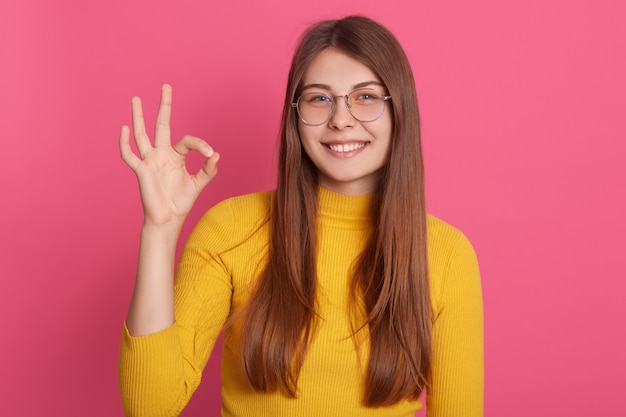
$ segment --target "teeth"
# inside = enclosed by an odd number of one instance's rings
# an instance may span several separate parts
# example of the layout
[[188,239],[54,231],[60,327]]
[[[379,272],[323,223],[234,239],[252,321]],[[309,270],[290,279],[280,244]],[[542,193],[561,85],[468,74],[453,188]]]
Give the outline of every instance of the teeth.
[[330,149],[336,152],[350,152],[361,148],[365,146],[365,143],[360,143],[358,144],[354,144],[332,145],[334,144],[328,145]]

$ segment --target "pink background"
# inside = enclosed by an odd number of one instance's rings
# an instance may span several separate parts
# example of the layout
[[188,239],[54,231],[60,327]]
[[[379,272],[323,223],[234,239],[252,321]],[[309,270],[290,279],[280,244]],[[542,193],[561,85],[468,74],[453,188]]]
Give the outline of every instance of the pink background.
[[[288,63],[298,35],[311,21],[358,12],[373,17],[389,27],[405,47],[414,67],[422,113],[430,211],[462,229],[474,243],[481,262],[486,320],[486,416],[624,416],[626,284],[626,163],[626,45],[624,0],[550,0],[346,1],[339,0],[242,2],[112,0],[107,2],[24,0],[0,4],[0,110],[2,138],[0,153],[0,309],[2,328],[0,376],[0,416],[113,416],[122,414],[117,385],[117,355],[121,326],[131,294],[142,215],[135,178],[118,157],[117,140],[121,124],[130,123],[130,97],[143,97],[149,122],[154,120],[161,83],[170,82],[174,89],[173,133],[176,138],[188,133],[206,138],[221,153],[220,174],[199,199],[184,234],[207,208],[225,197],[273,187],[275,167],[275,145]],[[219,412],[219,359],[212,358],[204,380],[184,416],[217,416]]]

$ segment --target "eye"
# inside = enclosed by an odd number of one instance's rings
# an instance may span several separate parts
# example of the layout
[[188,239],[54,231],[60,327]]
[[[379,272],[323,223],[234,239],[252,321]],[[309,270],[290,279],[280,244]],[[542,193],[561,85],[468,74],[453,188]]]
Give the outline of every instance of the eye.
[[368,90],[358,90],[352,93],[357,100],[371,100],[380,99],[382,95],[377,92],[376,91],[367,89]]
[[373,90],[357,90],[351,94],[351,99],[355,104],[362,105],[374,104],[381,99],[382,95],[377,92]]
[[323,104],[332,102],[332,99],[326,95],[322,93],[308,93],[302,96],[302,100],[306,102],[306,103],[315,104]]

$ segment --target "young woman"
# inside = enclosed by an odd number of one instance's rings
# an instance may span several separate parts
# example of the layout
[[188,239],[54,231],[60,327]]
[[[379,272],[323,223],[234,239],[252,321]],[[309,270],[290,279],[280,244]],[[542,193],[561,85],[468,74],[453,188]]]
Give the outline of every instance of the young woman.
[[[425,213],[422,159],[417,104],[413,74],[402,48],[389,30],[366,18],[354,16],[316,24],[304,34],[292,60],[283,112],[277,190],[232,198],[216,205],[199,222],[186,244],[173,284],[175,247],[184,219],[202,188],[216,175],[219,156],[200,138],[185,136],[172,147],[169,133],[171,87],[163,87],[153,146],[146,134],[140,100],[133,99],[133,131],[140,156],[131,152],[129,127],[123,127],[120,142],[122,157],[138,177],[145,214],[135,289],[123,332],[120,355],[120,384],[125,412],[133,416],[174,416],[180,413],[199,384],[201,375],[219,333],[224,330],[222,416],[412,416],[422,405],[418,398],[425,389],[428,416],[483,416],[483,334],[481,284],[474,250],[460,231]],[[189,151],[198,151],[208,159],[196,175],[188,175],[184,162]]]

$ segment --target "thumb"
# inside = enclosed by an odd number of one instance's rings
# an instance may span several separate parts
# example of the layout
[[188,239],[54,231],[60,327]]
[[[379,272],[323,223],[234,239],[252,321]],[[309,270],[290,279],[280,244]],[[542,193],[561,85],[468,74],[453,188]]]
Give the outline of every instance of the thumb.
[[217,174],[217,165],[220,158],[220,154],[214,151],[212,154],[205,162],[198,172],[194,175],[194,179],[198,187],[202,190]]

